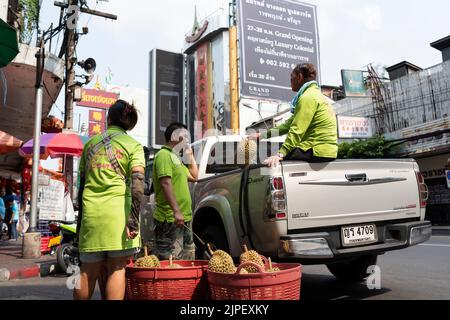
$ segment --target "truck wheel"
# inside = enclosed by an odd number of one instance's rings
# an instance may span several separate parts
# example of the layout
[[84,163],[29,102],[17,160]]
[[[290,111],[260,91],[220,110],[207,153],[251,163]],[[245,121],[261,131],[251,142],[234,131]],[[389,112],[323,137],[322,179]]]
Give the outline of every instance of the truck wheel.
[[[225,232],[223,228],[219,226],[215,225],[210,225],[205,228],[201,235],[202,240],[207,244],[210,243],[212,249],[215,250],[219,249],[224,251],[229,252],[228,244]],[[207,248],[200,244],[197,248],[197,257],[200,259],[208,259],[208,255]]]
[[336,278],[347,281],[362,281],[370,275],[367,271],[369,266],[376,265],[377,261],[377,255],[370,255],[357,258],[356,260],[352,260],[347,262],[342,262],[326,265],[329,270]]

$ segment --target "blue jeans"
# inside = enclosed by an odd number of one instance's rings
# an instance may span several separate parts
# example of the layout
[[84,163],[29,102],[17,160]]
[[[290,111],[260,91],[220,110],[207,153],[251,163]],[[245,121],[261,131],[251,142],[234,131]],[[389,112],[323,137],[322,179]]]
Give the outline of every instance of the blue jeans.
[[17,229],[17,220],[13,220],[8,226],[9,238],[12,239],[17,240],[18,236]]

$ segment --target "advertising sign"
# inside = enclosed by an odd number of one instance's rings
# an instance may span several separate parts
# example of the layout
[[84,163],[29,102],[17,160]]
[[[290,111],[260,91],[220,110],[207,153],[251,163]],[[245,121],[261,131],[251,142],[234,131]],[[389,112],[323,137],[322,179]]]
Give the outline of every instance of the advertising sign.
[[64,194],[65,190],[64,183],[61,181],[50,179],[49,184],[39,185],[38,198],[39,220],[54,220],[59,221],[64,220],[65,216],[64,207]]
[[357,97],[366,96],[366,89],[364,81],[363,71],[347,70],[341,70],[342,80],[343,86],[347,97]]
[[96,122],[105,123],[106,121],[106,111],[102,110],[89,110],[89,122]]
[[99,134],[103,133],[106,129],[106,124],[104,123],[90,122],[89,125],[88,129],[88,133],[89,137],[92,137],[98,134]]
[[169,124],[173,122],[183,122],[183,109],[184,103],[183,76],[184,58],[182,54],[173,53],[157,49],[153,49],[150,54],[150,124],[150,147],[157,149],[161,148],[165,143],[164,133]]
[[197,57],[197,65],[198,63],[197,72],[196,87],[197,105],[196,112],[197,110],[197,115],[196,119],[202,123],[202,129],[195,138],[200,140],[203,136],[203,134],[208,128],[208,64],[208,57],[207,52],[208,48],[208,44],[204,43],[198,48],[196,53]]
[[349,139],[363,139],[372,137],[373,133],[371,123],[369,118],[354,117],[350,117],[338,116],[338,134],[339,138],[344,139],[348,138]]
[[290,73],[298,64],[311,63],[315,65],[317,69],[318,79],[320,84],[320,72],[319,49],[318,30],[316,6],[291,0],[239,0],[239,12],[238,19],[241,55],[241,96],[286,101],[290,101],[294,94],[291,90],[290,81]]
[[116,102],[119,98],[117,94],[109,92],[99,90],[89,89],[82,89],[82,100],[76,103],[79,106],[96,108],[105,109],[109,109],[112,104]]

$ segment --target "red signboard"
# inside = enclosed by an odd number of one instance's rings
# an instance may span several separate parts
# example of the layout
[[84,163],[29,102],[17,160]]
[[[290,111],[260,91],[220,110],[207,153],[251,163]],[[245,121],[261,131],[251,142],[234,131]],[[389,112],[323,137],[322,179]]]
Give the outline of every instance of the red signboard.
[[106,121],[106,111],[102,110],[89,110],[89,122],[94,122],[105,123]]
[[196,84],[197,102],[197,113],[196,120],[202,122],[202,132],[196,132],[196,139],[200,139],[208,128],[208,68],[207,53],[208,47],[207,43],[203,43],[205,44],[199,46],[197,50],[197,58],[198,64]]
[[90,107],[94,108],[107,109],[119,99],[119,94],[104,91],[91,89],[82,89],[82,100],[77,103],[78,106]]
[[89,123],[89,129],[88,133],[89,137],[95,136],[95,135],[103,133],[105,131],[106,127],[105,123]]

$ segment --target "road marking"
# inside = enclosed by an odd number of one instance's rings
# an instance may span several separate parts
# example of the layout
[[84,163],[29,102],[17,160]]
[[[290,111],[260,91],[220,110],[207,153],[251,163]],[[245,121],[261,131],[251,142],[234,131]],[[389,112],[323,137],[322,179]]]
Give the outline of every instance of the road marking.
[[434,244],[421,244],[418,246],[423,246],[438,247],[450,247],[450,245]]

